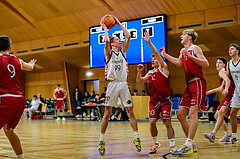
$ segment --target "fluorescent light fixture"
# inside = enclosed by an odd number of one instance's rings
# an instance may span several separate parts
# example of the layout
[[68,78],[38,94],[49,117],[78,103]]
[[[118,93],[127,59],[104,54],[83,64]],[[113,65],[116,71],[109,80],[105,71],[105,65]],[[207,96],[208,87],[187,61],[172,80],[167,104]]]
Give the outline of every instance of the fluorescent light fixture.
[[87,71],[86,74],[87,77],[89,77],[93,76],[93,72],[89,71]]

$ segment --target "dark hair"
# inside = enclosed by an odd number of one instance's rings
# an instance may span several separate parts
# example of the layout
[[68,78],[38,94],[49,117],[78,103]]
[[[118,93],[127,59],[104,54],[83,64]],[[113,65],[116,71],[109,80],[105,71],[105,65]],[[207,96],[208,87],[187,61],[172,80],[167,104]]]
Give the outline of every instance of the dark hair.
[[227,64],[227,60],[223,57],[218,57],[217,56],[216,61],[219,60],[221,60],[226,66]]
[[77,87],[76,85],[75,89],[79,89],[78,85]]
[[140,91],[146,93],[146,91],[144,90]]
[[34,95],[32,96],[37,98],[37,95]]
[[58,84],[56,85],[60,87],[60,84]]
[[138,90],[136,89],[135,88],[133,92],[136,92],[137,94]]
[[2,35],[4,36],[0,36],[0,51],[6,51],[10,49],[11,44],[11,40],[8,36]]
[[87,91],[84,92],[84,97],[86,92],[87,94],[87,98],[91,97],[90,96],[89,92]]
[[109,36],[110,42],[109,46],[110,44],[110,49],[112,49],[111,43],[115,42],[114,41],[114,37]]
[[99,94],[96,94],[96,97],[98,95],[99,97]]
[[237,44],[234,43],[230,44],[230,48],[232,45],[234,47],[239,51],[238,54],[240,54],[240,46]]

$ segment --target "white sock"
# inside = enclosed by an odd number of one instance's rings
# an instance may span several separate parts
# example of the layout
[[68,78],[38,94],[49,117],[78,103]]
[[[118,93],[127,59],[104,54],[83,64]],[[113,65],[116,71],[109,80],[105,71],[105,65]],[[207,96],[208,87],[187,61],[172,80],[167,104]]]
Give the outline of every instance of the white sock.
[[154,136],[156,137],[152,137],[154,144],[159,144],[158,137],[159,136]]
[[232,138],[237,138],[237,133],[232,133]]
[[175,146],[175,138],[171,138],[173,139],[169,139],[169,141],[170,147]]
[[134,134],[135,139],[138,139],[139,138],[139,134],[138,131],[135,131]]
[[217,132],[214,130],[212,132],[215,136]]
[[21,155],[17,155],[17,159],[24,159],[24,155],[22,153]]
[[192,140],[188,138],[187,139],[185,143],[186,146],[191,147],[192,147]]
[[104,133],[100,133],[100,141],[104,141]]
[[224,130],[225,135],[230,136],[231,135],[229,131],[229,130],[225,131]]

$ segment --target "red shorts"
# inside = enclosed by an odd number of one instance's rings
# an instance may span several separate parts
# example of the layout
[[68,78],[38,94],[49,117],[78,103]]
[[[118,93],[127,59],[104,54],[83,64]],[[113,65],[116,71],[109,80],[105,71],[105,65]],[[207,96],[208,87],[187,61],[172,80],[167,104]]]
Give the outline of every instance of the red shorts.
[[[172,102],[171,99],[169,99],[161,103],[160,101],[150,100],[149,103],[149,119],[170,119],[171,117]],[[161,118],[160,115],[160,111],[161,113]]]
[[[221,108],[222,107],[230,107],[230,103],[232,98],[232,95],[228,95],[230,96],[226,96],[220,104],[217,109],[219,112]],[[227,113],[223,116],[229,117],[230,115],[230,113]]]
[[65,109],[64,100],[56,100],[56,109]]
[[17,125],[23,113],[25,106],[25,99],[23,96],[21,97],[3,96],[5,97],[0,97],[0,129],[5,125],[7,124],[7,129],[11,129],[10,128],[14,129]]
[[182,98],[180,105],[180,107],[185,107],[189,109],[192,107],[198,106],[200,109],[200,110],[204,111],[205,109],[205,104],[206,86],[206,81],[202,79],[199,79],[192,82],[188,83],[187,87],[183,93]]

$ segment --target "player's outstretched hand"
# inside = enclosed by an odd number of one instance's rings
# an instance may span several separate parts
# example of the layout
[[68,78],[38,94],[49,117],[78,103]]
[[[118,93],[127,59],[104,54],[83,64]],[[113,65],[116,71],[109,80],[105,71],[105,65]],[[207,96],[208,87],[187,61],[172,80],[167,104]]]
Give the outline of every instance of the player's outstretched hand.
[[224,89],[222,92],[222,95],[225,96],[228,94],[228,89]]
[[119,20],[118,21],[118,17],[117,19],[113,14],[112,16],[115,20],[115,24],[119,24],[117,25],[121,24]]
[[143,38],[146,42],[150,42],[150,39],[149,32],[145,31],[144,33],[145,37]]
[[180,53],[183,55],[189,57],[190,59],[192,55],[185,49],[182,49]]
[[166,53],[165,48],[163,47],[158,50],[160,51],[162,56],[165,57]]
[[101,26],[104,30],[108,28],[107,27],[103,21],[103,19],[101,19],[100,24]]
[[215,93],[211,90],[210,90],[206,92],[206,95],[209,95]]
[[140,64],[137,66],[137,70],[140,72],[143,71],[144,67],[144,65]]
[[35,65],[35,64],[37,60],[38,59],[33,59],[31,60],[27,63],[34,65]]

